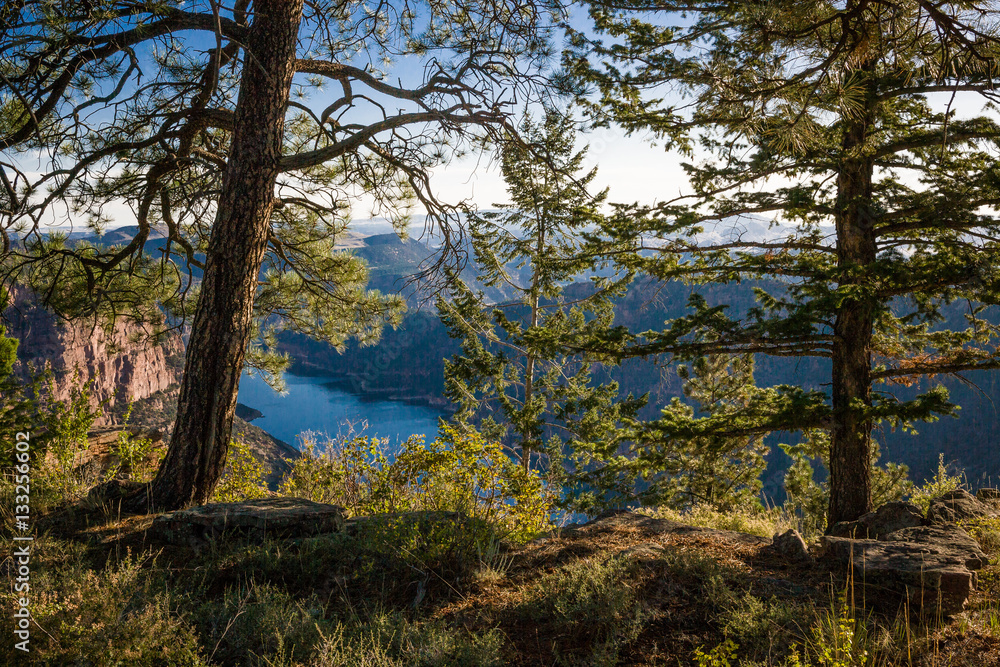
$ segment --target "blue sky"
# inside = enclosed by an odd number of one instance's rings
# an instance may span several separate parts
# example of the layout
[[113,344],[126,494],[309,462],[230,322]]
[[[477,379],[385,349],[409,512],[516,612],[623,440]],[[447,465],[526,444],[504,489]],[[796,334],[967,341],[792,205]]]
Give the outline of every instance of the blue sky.
[[[679,196],[686,190],[686,178],[680,166],[681,157],[653,145],[642,135],[627,136],[619,129],[612,127],[581,136],[581,143],[589,143],[588,166],[596,165],[599,169],[594,188],[610,187],[610,202],[651,202]],[[467,200],[482,208],[490,208],[507,200],[504,184],[491,154],[470,156],[433,169],[432,185],[440,200],[451,203]],[[406,58],[391,66],[390,81],[400,79],[410,86],[420,79],[422,64],[414,58]],[[134,224],[135,218],[127,204],[122,202],[109,208],[117,226]],[[980,110],[982,104],[972,96],[960,96],[954,105],[961,115],[972,115]],[[353,214],[357,220],[373,217],[372,202],[361,194],[354,203]],[[215,44],[210,35],[192,37],[188,45],[194,49],[207,49]],[[322,108],[333,93],[318,92],[310,106]],[[582,26],[587,19],[579,7],[574,13],[573,24]],[[359,111],[355,119],[364,120],[365,111]],[[947,105],[947,98],[941,97],[941,106]]]

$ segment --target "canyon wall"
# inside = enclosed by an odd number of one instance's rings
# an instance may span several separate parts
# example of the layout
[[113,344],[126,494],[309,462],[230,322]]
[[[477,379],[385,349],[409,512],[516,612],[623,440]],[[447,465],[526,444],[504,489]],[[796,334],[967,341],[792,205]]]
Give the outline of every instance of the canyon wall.
[[56,375],[56,399],[68,399],[75,369],[79,368],[81,380],[93,380],[92,403],[96,406],[100,401],[107,400],[103,416],[96,425],[115,424],[127,402],[144,399],[160,392],[176,392],[183,369],[183,341],[177,332],[167,334],[158,344],[150,345],[148,332],[134,323],[119,321],[109,333],[89,322],[65,322],[38,304],[37,299],[25,290],[16,288],[12,293],[12,302],[2,315],[8,334],[20,340],[18,354],[22,373],[29,364],[39,369],[48,362]]

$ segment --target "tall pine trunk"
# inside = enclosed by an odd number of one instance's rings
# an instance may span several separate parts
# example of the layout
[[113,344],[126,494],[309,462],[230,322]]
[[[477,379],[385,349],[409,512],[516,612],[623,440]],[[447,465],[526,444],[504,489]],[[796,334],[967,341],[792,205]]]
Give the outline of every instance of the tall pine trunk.
[[[532,262],[533,272],[530,299],[530,327],[533,331],[538,325],[540,306],[540,279],[538,262],[544,249],[545,236],[543,223],[539,222],[535,253],[536,260]],[[527,408],[533,397],[536,355],[532,351],[527,354],[525,372],[525,393],[523,407]],[[527,445],[531,435],[527,432],[522,432],[522,464],[525,471],[530,470],[530,456],[533,449]]]
[[[830,501],[828,515],[828,528],[837,522],[856,519],[871,510],[871,435],[873,423],[864,411],[872,405],[871,361],[874,318],[874,305],[870,297],[858,293],[856,298],[845,299],[838,310],[834,326],[834,340],[832,352],[832,398],[833,420],[829,460]],[[845,120],[846,126],[842,147],[844,157],[839,171],[836,222],[838,267],[842,272],[841,287],[858,285],[863,290],[868,280],[867,272],[876,259],[876,240],[872,207],[873,164],[863,149],[871,127],[874,96],[869,90],[863,111]]]
[[206,258],[204,276],[188,347],[176,418],[169,449],[146,499],[155,509],[168,510],[206,502],[222,474],[230,438],[245,350],[250,336],[252,312],[258,279],[270,234],[275,185],[282,151],[285,115],[289,99],[303,0],[254,0],[253,20],[245,50],[242,78],[235,112],[233,139]]

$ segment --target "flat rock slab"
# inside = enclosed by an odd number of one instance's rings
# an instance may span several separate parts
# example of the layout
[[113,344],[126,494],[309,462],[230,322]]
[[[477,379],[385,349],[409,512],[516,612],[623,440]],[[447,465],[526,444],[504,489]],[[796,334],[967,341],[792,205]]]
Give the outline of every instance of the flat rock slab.
[[821,561],[846,575],[853,566],[853,583],[864,587],[867,601],[893,610],[903,601],[907,601],[914,610],[926,614],[940,613],[948,617],[962,611],[976,583],[976,575],[968,566],[967,554],[943,545],[911,542],[893,542],[881,540],[865,540],[823,536],[818,557]]
[[962,528],[954,524],[940,524],[936,525],[906,528],[881,536],[879,540],[931,545],[950,552],[964,559],[966,567],[972,570],[978,570],[988,566],[989,558],[982,550],[978,542]]
[[213,503],[165,514],[155,519],[150,530],[165,541],[175,544],[198,546],[209,540],[232,536],[260,536],[292,538],[342,531],[345,521],[344,510],[338,506],[294,498],[266,498],[235,503]]
[[888,503],[854,521],[839,522],[831,528],[830,535],[837,537],[845,537],[861,539],[882,539],[883,536],[902,529],[927,525],[929,521],[924,518],[919,507],[911,503],[899,501]]

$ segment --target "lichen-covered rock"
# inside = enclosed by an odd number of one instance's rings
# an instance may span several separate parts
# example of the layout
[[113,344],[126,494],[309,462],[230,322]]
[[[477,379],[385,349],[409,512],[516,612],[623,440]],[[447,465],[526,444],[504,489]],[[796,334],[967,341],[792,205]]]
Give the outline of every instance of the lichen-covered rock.
[[878,539],[882,536],[905,528],[918,527],[929,523],[924,517],[919,507],[909,502],[896,501],[888,503],[854,521],[839,522],[832,527],[829,534],[836,537],[843,537],[859,539]]
[[964,555],[955,551],[928,544],[844,538],[823,536],[818,557],[821,561],[846,574],[853,568],[853,580],[856,586],[864,589],[866,603],[893,609],[902,601],[906,601],[916,613],[950,616],[962,611],[976,583],[976,574],[967,567],[967,560]]
[[979,543],[961,527],[955,524],[940,524],[936,525],[905,528],[880,537],[879,540],[913,543],[923,545],[931,545],[954,553],[964,558],[966,567],[973,570],[981,569],[987,566],[989,560],[980,547]]
[[790,529],[784,533],[775,534],[772,541],[772,545],[775,551],[781,555],[793,561],[806,561],[811,558],[806,543],[800,534],[795,529]]
[[342,531],[345,521],[343,509],[334,505],[318,503],[299,498],[267,498],[234,503],[214,503],[164,514],[154,520],[150,531],[170,543],[197,546],[211,539],[217,539],[229,536],[260,536],[293,538]]
[[927,518],[933,523],[950,523],[983,517],[1000,516],[1000,509],[995,502],[983,502],[965,490],[959,489],[945,494],[931,501],[928,509]]

